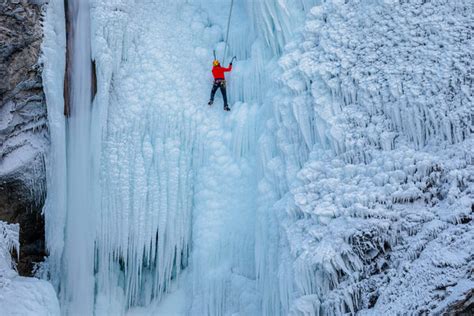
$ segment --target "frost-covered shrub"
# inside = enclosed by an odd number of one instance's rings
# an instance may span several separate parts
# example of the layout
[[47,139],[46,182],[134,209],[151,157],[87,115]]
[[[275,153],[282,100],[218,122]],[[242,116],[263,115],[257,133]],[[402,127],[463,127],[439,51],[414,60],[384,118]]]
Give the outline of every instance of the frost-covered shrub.
[[19,224],[10,224],[0,221],[0,283],[3,277],[10,273],[10,272],[14,267],[14,263],[11,257],[11,251],[14,250],[19,255]]

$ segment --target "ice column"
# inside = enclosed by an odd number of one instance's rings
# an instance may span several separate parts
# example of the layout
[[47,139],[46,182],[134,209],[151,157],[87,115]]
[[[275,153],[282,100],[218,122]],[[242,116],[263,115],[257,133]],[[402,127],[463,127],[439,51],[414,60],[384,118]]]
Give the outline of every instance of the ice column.
[[94,239],[95,233],[94,216],[92,197],[91,140],[91,58],[89,0],[72,0],[67,2],[67,13],[71,27],[69,35],[71,51],[69,65],[69,93],[70,115],[66,124],[67,199],[66,206],[67,212],[65,232],[65,244],[62,263],[60,296],[65,312],[74,315],[92,315],[94,302]]

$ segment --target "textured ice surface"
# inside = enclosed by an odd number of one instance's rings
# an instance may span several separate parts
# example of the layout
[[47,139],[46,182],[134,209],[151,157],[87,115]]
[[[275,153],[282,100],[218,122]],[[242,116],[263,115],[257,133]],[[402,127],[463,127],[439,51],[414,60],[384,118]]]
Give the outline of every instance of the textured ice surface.
[[[204,11],[193,5],[181,3],[154,3],[137,1],[137,5],[118,1],[98,1],[91,4],[93,42],[92,51],[98,67],[98,93],[92,106],[90,147],[93,183],[100,183],[100,187],[93,187],[94,194],[82,205],[98,222],[88,221],[93,226],[83,227],[83,232],[95,242],[82,250],[94,252],[94,262],[83,262],[83,272],[93,268],[97,296],[93,307],[88,303],[75,307],[66,301],[64,307],[72,313],[93,308],[99,313],[123,314],[129,307],[156,304],[170,291],[184,268],[191,271],[179,291],[189,293],[185,308],[199,314],[208,312],[212,314],[243,310],[256,313],[255,295],[245,294],[254,291],[254,231],[253,206],[257,183],[252,173],[254,161],[256,106],[242,103],[235,104],[232,114],[222,112],[221,98],[217,99],[214,108],[209,108],[207,104],[211,83],[209,62],[222,34],[217,25],[211,25]],[[61,293],[89,292],[95,289],[85,284],[67,284],[67,278],[74,266],[61,266],[60,261],[74,262],[73,246],[69,251],[62,250],[62,245],[52,245],[61,256],[52,258],[53,278],[61,284]],[[52,193],[50,207],[45,212],[61,212],[61,206]],[[66,240],[72,240],[76,227],[65,225]],[[84,247],[85,239],[76,236],[75,242]],[[67,206],[67,218],[71,217],[72,208]],[[50,110],[56,113],[61,109],[51,106]],[[64,226],[50,228],[52,233]],[[63,159],[57,152],[53,158]],[[81,289],[68,289],[76,285]]]
[[45,241],[49,253],[48,264],[51,276],[51,282],[57,290],[61,279],[60,270],[61,260],[65,242],[64,229],[66,218],[66,181],[67,177],[66,162],[66,137],[63,96],[63,84],[65,68],[65,36],[64,1],[52,1],[46,6],[45,21],[43,29],[44,37],[42,48],[42,54],[43,70],[42,77],[47,106],[48,118],[48,125],[50,136],[50,149],[47,158],[47,196],[43,212],[45,217]]
[[[288,238],[291,256],[275,253],[271,258],[263,257],[263,268],[271,261],[284,272],[274,276],[264,270],[262,287],[271,301],[267,305],[271,307],[276,297],[290,297],[282,307],[284,313],[311,315],[353,313],[361,309],[370,314],[423,313],[447,305],[443,300],[452,300],[452,293],[462,296],[462,291],[455,291],[457,282],[471,282],[473,178],[472,105],[472,55],[468,32],[473,7],[467,3],[442,1],[394,3],[390,2],[357,2],[328,1],[312,8],[302,35],[287,45],[279,64],[284,71],[279,75],[282,88],[274,101],[275,116],[266,125],[277,130],[276,144],[278,151],[267,161],[268,172],[260,186],[266,190],[286,182],[291,194],[267,210],[279,213],[285,233],[267,233],[268,238]],[[278,281],[280,288],[272,287]]]

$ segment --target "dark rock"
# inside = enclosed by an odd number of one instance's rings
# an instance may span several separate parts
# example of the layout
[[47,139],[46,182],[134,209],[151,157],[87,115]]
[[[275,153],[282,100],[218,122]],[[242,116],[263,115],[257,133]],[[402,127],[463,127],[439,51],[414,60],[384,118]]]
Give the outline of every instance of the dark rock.
[[443,315],[470,316],[474,315],[474,289],[471,289],[464,297],[458,301],[455,302],[449,306],[448,307],[444,313],[443,311]]
[[44,224],[41,212],[45,196],[46,179],[45,174],[45,153],[49,143],[47,125],[47,114],[44,94],[42,89],[41,68],[38,62],[42,39],[41,15],[42,6],[41,2],[35,1],[17,0],[19,1],[0,1],[0,70],[0,140],[0,220],[20,224],[20,257],[17,268],[21,275],[31,275],[34,263],[42,261],[45,255]]

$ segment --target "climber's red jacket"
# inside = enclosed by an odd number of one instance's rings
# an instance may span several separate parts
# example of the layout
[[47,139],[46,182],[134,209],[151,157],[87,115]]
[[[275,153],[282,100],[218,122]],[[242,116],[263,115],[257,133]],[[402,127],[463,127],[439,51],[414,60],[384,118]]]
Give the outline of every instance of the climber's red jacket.
[[230,72],[232,69],[232,64],[230,64],[228,68],[222,67],[220,65],[218,66],[214,66],[212,70],[212,73],[215,80],[219,79],[224,80],[225,80],[225,72]]

